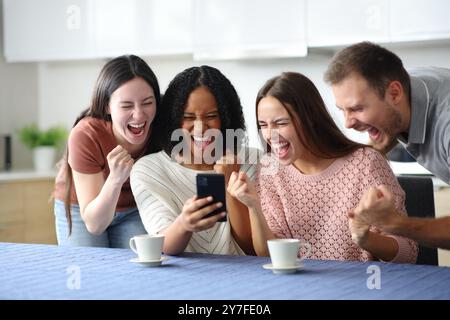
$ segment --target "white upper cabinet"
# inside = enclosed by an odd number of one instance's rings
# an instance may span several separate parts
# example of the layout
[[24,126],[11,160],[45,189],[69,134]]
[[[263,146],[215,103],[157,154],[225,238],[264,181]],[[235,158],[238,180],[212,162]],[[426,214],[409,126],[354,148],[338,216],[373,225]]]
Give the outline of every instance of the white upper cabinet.
[[192,53],[191,18],[191,1],[185,0],[93,0],[93,12],[95,13],[94,34],[98,56],[114,56],[125,53],[132,53],[144,55],[182,54]]
[[280,1],[266,0],[194,0],[194,59],[222,59],[255,58],[278,57],[294,57],[305,56],[307,53],[305,23],[305,0],[284,0]]
[[307,30],[308,46],[315,47],[320,47],[342,45],[346,45],[365,40],[376,42],[385,42],[389,41],[389,0],[308,0],[307,5]]
[[77,59],[111,57],[123,54],[156,55],[169,54],[192,53],[191,18],[191,2],[186,0],[30,0],[3,0],[4,30],[4,52],[7,62]]
[[4,52],[6,60],[10,62],[19,61],[53,60],[81,58],[87,58],[93,55],[92,19],[89,8],[90,4],[88,0],[3,0]]
[[192,0],[153,0],[153,6],[151,10],[152,14],[150,31],[152,42],[145,44],[156,54],[191,54],[193,50],[192,21],[193,16],[192,11]]
[[431,40],[450,39],[450,1],[446,0],[391,0],[390,4],[391,20],[390,18],[391,36],[391,40],[394,42],[408,41]]
[[302,57],[307,55],[307,47],[325,47],[342,46],[361,41],[371,41],[379,43],[450,39],[450,0],[444,0],[221,0],[3,0],[4,56],[8,62],[103,58],[132,53],[145,56],[184,54],[193,54],[195,59],[202,60],[256,58]]
[[96,40],[96,53],[100,56],[116,56],[124,53],[128,53],[136,51],[141,43],[144,45],[146,37],[142,38],[142,34],[148,34],[151,27],[148,8],[152,4],[148,1],[148,6],[140,1],[134,0],[96,0],[92,2],[92,12],[94,12],[94,19],[92,31],[93,36]]
[[450,0],[431,0],[427,1],[421,0],[307,0],[307,35],[309,47],[320,47],[348,45],[360,41],[369,41],[381,43],[412,41],[450,39]]

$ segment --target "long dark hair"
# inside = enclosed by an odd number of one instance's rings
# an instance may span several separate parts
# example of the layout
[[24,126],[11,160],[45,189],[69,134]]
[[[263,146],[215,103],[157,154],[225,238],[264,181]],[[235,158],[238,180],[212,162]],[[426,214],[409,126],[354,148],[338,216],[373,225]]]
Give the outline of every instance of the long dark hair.
[[[268,80],[258,93],[256,100],[256,115],[258,115],[258,104],[262,98],[270,96],[275,98],[280,101],[290,116],[300,141],[307,150],[317,157],[329,159],[342,157],[351,153],[357,149],[366,146],[348,139],[339,129],[326,108],[325,104],[319,92],[313,83],[305,76],[299,73],[290,72],[286,72],[278,76]],[[257,128],[260,133],[260,126],[257,120]],[[267,151],[270,151],[270,146],[267,146]]]
[[162,107],[165,113],[160,113],[156,121],[158,127],[157,134],[161,134],[162,148],[170,157],[173,147],[179,142],[170,140],[173,131],[180,128],[185,107],[190,94],[199,87],[203,86],[208,88],[215,98],[217,103],[221,125],[221,131],[225,140],[226,136],[226,129],[240,129],[245,130],[245,122],[243,114],[242,107],[239,97],[234,87],[231,83],[218,69],[206,65],[198,67],[192,67],[185,70],[178,74],[170,83],[164,94],[162,101]]
[[[75,121],[73,127],[77,125],[79,121],[86,117],[91,117],[111,122],[111,118],[108,114],[108,107],[111,95],[121,86],[125,83],[137,77],[144,79],[153,90],[156,102],[156,116],[159,112],[161,99],[159,85],[156,77],[154,73],[145,61],[134,55],[123,55],[109,61],[102,69],[96,82],[90,106],[79,115]],[[65,203],[66,216],[69,226],[69,236],[72,230],[71,207],[72,174],[72,170],[68,162],[68,148],[66,148],[65,159],[66,176]],[[145,148],[145,154],[151,153],[157,151],[159,143],[153,139],[149,139]]]

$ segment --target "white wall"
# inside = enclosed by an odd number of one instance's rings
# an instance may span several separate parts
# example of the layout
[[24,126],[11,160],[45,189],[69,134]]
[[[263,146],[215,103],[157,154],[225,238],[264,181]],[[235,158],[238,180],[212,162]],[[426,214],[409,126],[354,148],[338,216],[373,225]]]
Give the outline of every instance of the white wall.
[[428,42],[398,45],[385,46],[399,55],[407,69],[410,68],[428,66],[434,66],[450,68],[450,41],[445,42],[438,42],[426,43]]
[[[12,151],[13,169],[17,169],[31,167],[32,163],[31,158],[31,151],[21,144],[17,135],[17,130],[21,127],[32,122],[38,122],[38,101],[39,89],[38,91],[37,65],[33,63],[27,63],[7,64],[1,54],[0,59],[0,135],[5,134],[12,134]],[[3,35],[2,8],[0,0],[0,34]],[[3,52],[3,41],[0,35],[0,53]]]
[[81,111],[88,107],[90,102],[91,97],[96,79],[105,61],[99,60],[86,60],[82,61],[54,62],[38,63],[38,81],[39,99],[38,103],[39,111],[38,113],[39,125],[45,128],[54,125],[63,125],[69,129]]

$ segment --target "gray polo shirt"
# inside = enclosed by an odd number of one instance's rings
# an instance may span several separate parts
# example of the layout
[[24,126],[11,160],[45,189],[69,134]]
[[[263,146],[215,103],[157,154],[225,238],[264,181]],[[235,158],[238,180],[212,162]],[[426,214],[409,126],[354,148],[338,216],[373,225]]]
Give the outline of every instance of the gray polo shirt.
[[450,185],[450,69],[430,67],[411,70],[410,74],[411,80],[411,118],[409,131],[407,140],[400,136],[397,139],[403,144],[406,149],[417,161],[420,164],[442,180]]

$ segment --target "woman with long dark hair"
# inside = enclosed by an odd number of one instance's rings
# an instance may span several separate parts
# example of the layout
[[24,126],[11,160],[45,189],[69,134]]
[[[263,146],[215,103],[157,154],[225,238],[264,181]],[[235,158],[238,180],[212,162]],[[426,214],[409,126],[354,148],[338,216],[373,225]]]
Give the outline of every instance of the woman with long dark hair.
[[417,256],[417,245],[413,240],[380,233],[357,219],[349,219],[347,213],[356,207],[364,191],[370,186],[385,184],[394,192],[397,209],[405,213],[404,201],[405,196],[385,158],[375,150],[367,146],[353,142],[344,136],[332,119],[317,89],[308,78],[298,73],[288,72],[267,81],[257,95],[256,104],[257,126],[260,131],[260,136],[267,145],[267,156],[264,160],[255,188],[244,173],[232,173],[228,187],[229,192],[249,208],[254,248],[258,255],[268,255],[267,240],[275,238],[298,238],[311,244],[311,258],[318,259],[347,260],[358,260],[363,261],[377,259],[385,261],[414,263]]
[[59,245],[114,247],[128,247],[129,238],[137,234],[145,233],[129,184],[129,175],[134,162],[141,157],[157,150],[158,143],[153,138],[153,123],[160,104],[160,92],[157,78],[145,61],[134,55],[116,57],[108,62],[101,71],[96,83],[90,107],[82,112],[76,120],[69,136],[66,156],[64,158],[56,181],[55,192],[55,210],[57,237]]

